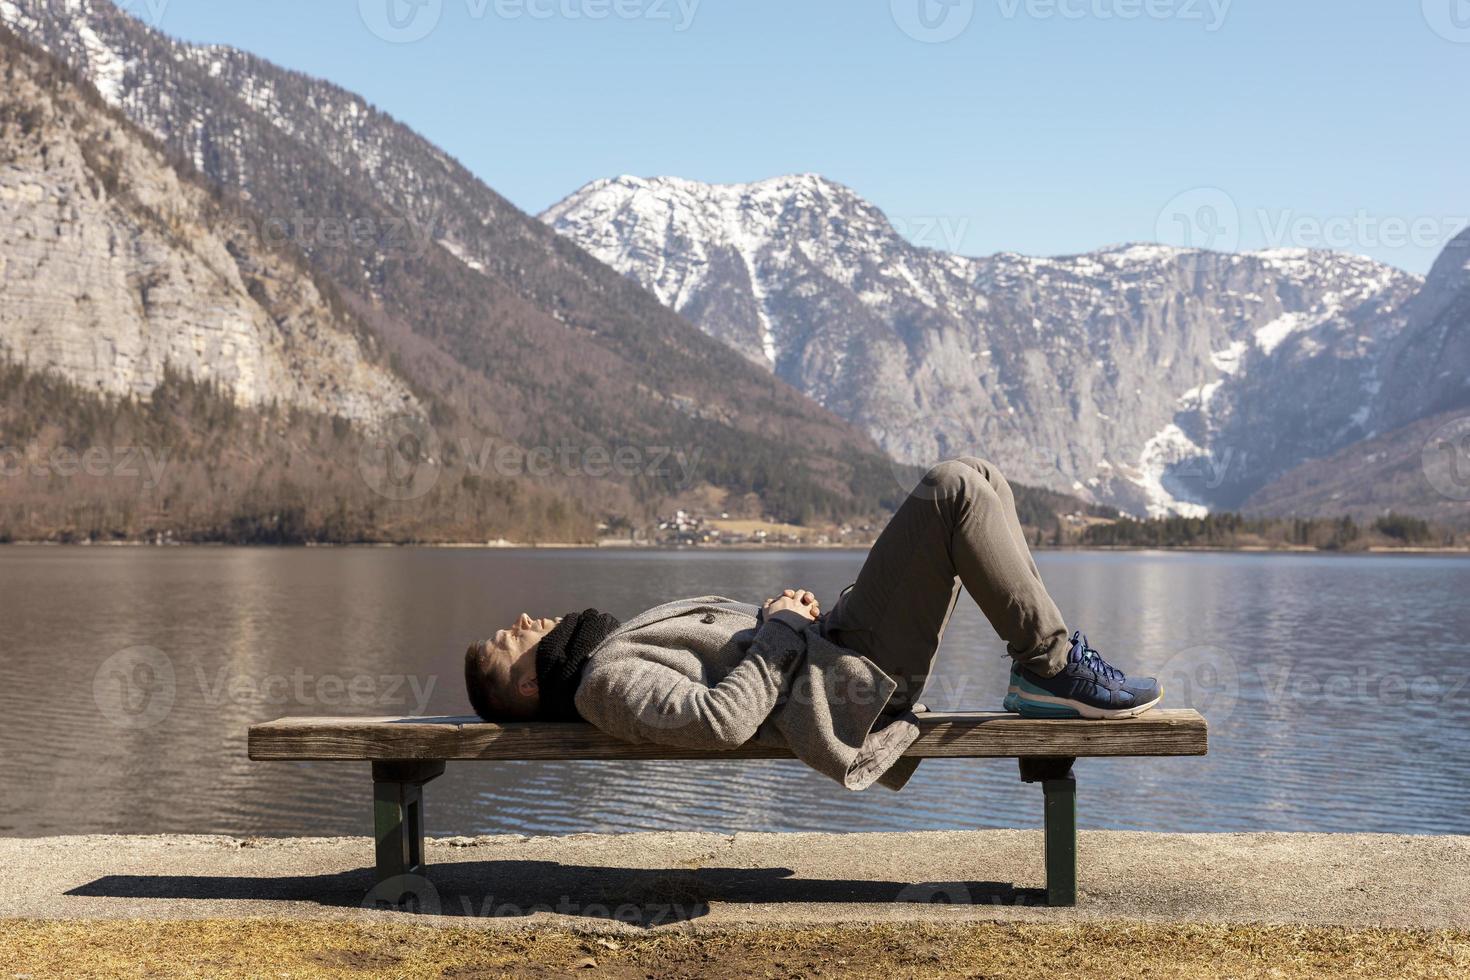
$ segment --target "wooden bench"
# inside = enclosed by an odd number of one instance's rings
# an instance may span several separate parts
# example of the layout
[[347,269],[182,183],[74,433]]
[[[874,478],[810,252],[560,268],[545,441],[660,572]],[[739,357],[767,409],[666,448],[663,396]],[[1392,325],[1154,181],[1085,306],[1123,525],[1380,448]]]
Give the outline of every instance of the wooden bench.
[[[447,761],[485,761],[740,760],[790,758],[789,753],[753,745],[729,752],[700,752],[647,744],[629,744],[610,738],[589,725],[552,723],[486,724],[473,717],[403,718],[286,718],[250,727],[248,742],[249,758],[259,761],[366,761],[372,764],[378,881],[424,872],[423,785],[443,773]],[[1207,753],[1207,725],[1195,710],[1154,710],[1137,719],[1117,721],[1031,720],[1004,713],[930,713],[919,716],[922,734],[905,754],[919,758],[1017,758],[1022,781],[1043,784],[1047,901],[1055,907],[1076,904],[1076,785],[1072,770],[1075,759],[1095,757],[1196,756]]]

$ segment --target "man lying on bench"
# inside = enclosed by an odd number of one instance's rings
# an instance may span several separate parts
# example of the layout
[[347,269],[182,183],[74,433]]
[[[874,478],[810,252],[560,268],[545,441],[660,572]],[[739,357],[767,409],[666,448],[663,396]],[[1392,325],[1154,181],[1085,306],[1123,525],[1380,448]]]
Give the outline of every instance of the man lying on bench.
[[825,614],[812,592],[789,589],[758,607],[714,596],[682,600],[660,605],[623,624],[594,608],[557,619],[522,617],[466,652],[466,681],[472,706],[484,720],[586,720],[615,738],[705,750],[733,749],[751,740],[780,746],[853,790],[878,781],[896,790],[907,781],[918,761],[899,758],[918,734],[913,713],[962,586],[1006,643],[1013,663],[1005,708],[1026,717],[1109,719],[1135,717],[1160,703],[1161,687],[1154,678],[1131,678],[1102,659],[1079,630],[1071,635],[1043,584],[1018,521],[1011,489],[995,465],[970,457],[939,464],[920,481],[875,542],[856,581]]

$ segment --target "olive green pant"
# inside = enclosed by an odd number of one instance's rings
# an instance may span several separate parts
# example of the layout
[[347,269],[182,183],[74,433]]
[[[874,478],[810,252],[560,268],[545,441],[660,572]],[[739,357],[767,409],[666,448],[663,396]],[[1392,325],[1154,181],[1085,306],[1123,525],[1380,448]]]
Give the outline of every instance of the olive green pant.
[[975,601],[1018,664],[1047,677],[1063,668],[1068,648],[1066,623],[1044,586],[1025,539],[1008,483],[995,465],[972,457],[943,462],[928,472],[901,505],[868,554],[856,583],[848,588],[822,622],[824,634],[838,644],[870,659],[900,684],[888,708],[895,712],[913,706],[922,692],[962,587]]

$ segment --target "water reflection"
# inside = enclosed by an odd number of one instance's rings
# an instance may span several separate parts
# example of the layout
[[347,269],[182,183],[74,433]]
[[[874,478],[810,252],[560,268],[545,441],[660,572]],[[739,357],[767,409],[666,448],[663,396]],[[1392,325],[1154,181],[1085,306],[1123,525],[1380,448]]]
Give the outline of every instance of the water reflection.
[[[464,712],[460,658],[465,645],[522,612],[557,614],[595,604],[625,618],[666,598],[713,592],[754,599],[786,586],[811,587],[829,602],[854,577],[862,555],[843,552],[679,552],[415,550],[0,549],[0,635],[4,635],[0,739],[0,833],[209,832],[244,834],[359,834],[370,826],[366,764],[253,764],[244,757],[248,724],[284,715]],[[1083,822],[1089,826],[1180,831],[1245,829],[1470,833],[1463,796],[1470,779],[1470,690],[1465,684],[1470,563],[1462,559],[1068,552],[1039,555],[1043,573],[1069,619],[1111,658],[1165,679],[1168,703],[1198,705],[1212,721],[1212,754],[1204,759],[1083,761],[1079,766]],[[929,761],[904,793],[848,794],[792,762],[456,765],[429,789],[433,834],[634,830],[857,830],[1035,826],[1040,801],[1004,761]],[[962,600],[925,702],[938,709],[998,705],[1007,679],[1002,647],[974,606]],[[172,703],[156,725],[118,723],[125,702],[101,704],[94,683],[104,662],[134,648],[158,650],[173,670]]]

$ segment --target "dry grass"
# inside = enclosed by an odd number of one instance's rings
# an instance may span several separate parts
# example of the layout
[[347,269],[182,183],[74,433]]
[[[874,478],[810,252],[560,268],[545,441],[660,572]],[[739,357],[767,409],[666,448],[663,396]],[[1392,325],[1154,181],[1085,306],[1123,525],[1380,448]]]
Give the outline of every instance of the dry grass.
[[1063,926],[983,924],[949,927],[899,926],[661,934],[613,938],[552,931],[503,932],[384,923],[370,925],[259,919],[187,921],[0,921],[0,977],[156,976],[335,977],[553,977],[571,974],[665,980],[687,977],[893,977],[1076,978],[1102,976],[1252,978],[1371,978],[1464,977],[1470,974],[1470,934],[1462,932],[1265,926],[1106,924]]
[[726,534],[742,534],[750,536],[764,530],[770,537],[787,536],[805,537],[813,534],[813,528],[786,523],[773,522],[757,519],[722,518],[706,520],[706,526],[717,529]]

